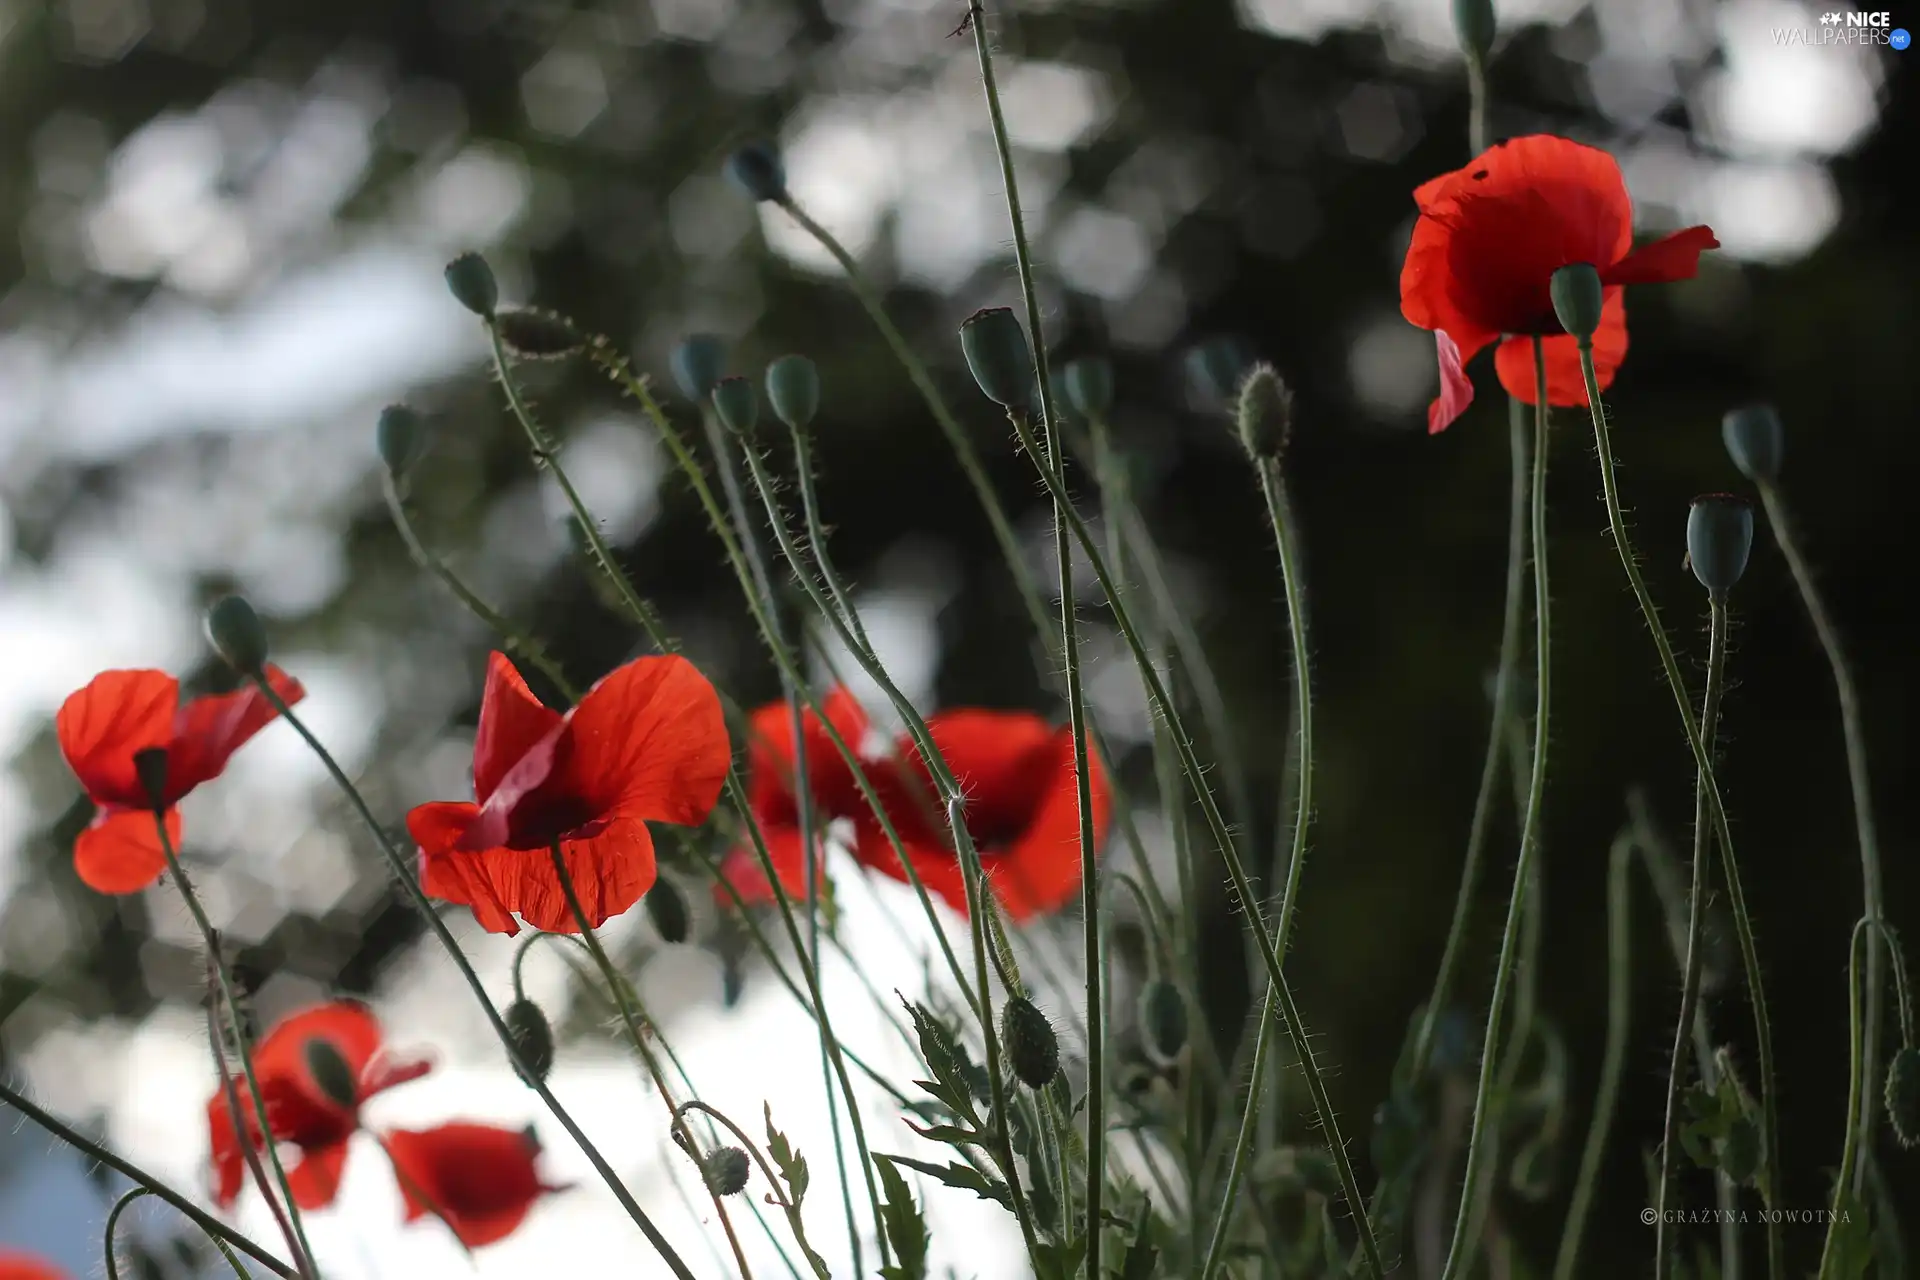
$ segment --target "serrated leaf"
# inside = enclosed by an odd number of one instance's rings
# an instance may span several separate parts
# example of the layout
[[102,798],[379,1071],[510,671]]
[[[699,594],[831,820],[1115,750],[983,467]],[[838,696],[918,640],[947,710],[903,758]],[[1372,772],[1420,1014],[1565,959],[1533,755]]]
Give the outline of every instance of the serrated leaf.
[[922,1212],[897,1168],[885,1158],[876,1157],[875,1161],[884,1198],[881,1208],[881,1221],[896,1258],[895,1264],[881,1269],[882,1280],[927,1280],[926,1261],[930,1240]]
[[793,1149],[784,1134],[775,1128],[769,1102],[764,1109],[768,1143],[768,1153],[789,1188],[789,1198],[797,1212],[800,1207],[810,1182],[810,1175],[805,1157]]
[[923,1138],[956,1146],[967,1145],[984,1145],[988,1142],[985,1136],[972,1129],[960,1126],[941,1124],[924,1127],[918,1126],[909,1121],[905,1121],[907,1127]]
[[974,1192],[980,1198],[997,1202],[1010,1211],[1014,1209],[1011,1192],[1006,1183],[968,1166],[950,1162],[944,1166],[903,1156],[893,1155],[878,1155],[875,1159],[881,1159],[916,1170],[950,1187]]

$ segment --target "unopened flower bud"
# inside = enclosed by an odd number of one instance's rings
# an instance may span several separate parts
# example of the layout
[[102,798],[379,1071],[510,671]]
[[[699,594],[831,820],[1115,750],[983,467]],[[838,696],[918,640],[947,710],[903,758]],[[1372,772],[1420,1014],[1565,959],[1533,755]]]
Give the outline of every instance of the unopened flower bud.
[[705,402],[725,373],[727,346],[720,338],[709,334],[692,334],[684,338],[672,351],[669,362],[673,378],[684,396],[695,402]]
[[1059,1054],[1057,1038],[1049,1020],[1032,1002],[1023,997],[1013,995],[1003,1007],[1001,1032],[1008,1059],[1016,1078],[1031,1088],[1040,1089],[1052,1081],[1059,1069]]
[[555,1047],[551,1025],[541,1008],[531,1000],[517,999],[506,1008],[503,1017],[513,1049],[519,1060],[515,1065],[516,1072],[521,1072],[524,1063],[523,1079],[531,1086],[545,1081],[553,1066]]
[[1463,52],[1471,59],[1484,65],[1493,45],[1497,31],[1497,23],[1492,0],[1453,0],[1453,15],[1456,32]]
[[516,356],[527,359],[562,359],[579,351],[585,346],[585,338],[568,318],[553,312],[536,308],[509,308],[498,311],[494,317],[495,329],[506,348]]
[[135,752],[132,758],[136,779],[140,784],[144,795],[155,813],[168,808],[167,788],[169,765],[169,753],[166,747],[150,747]]
[[1778,479],[1784,451],[1784,429],[1777,411],[1769,404],[1754,404],[1730,410],[1723,418],[1722,433],[1725,448],[1737,468],[1747,477],[1763,485]]
[[1067,399],[1074,412],[1089,420],[1104,422],[1110,415],[1114,398],[1114,373],[1111,361],[1103,356],[1078,358],[1066,364],[1063,370],[1062,379]]
[[1184,366],[1190,393],[1197,404],[1205,409],[1231,411],[1236,404],[1241,385],[1256,361],[1250,345],[1238,335],[1227,334],[1211,337],[1188,349],[1184,358]]
[[1579,339],[1589,340],[1600,326],[1604,301],[1604,292],[1596,267],[1587,263],[1574,263],[1557,269],[1550,278],[1550,295],[1555,315],[1564,330]]
[[746,145],[733,152],[726,162],[726,176],[755,201],[780,202],[787,198],[787,183],[782,156],[771,144],[760,142]]
[[1899,1144],[1906,1149],[1920,1148],[1920,1047],[1906,1046],[1897,1051],[1890,1061],[1885,1088],[1885,1104],[1890,1125]]
[[1688,561],[1696,578],[1711,592],[1726,592],[1740,579],[1746,566],[1752,542],[1753,522],[1751,507],[1744,499],[1734,495],[1714,494],[1695,498],[1690,508],[1687,527]]
[[785,425],[796,431],[805,430],[817,415],[821,393],[820,378],[816,364],[805,355],[786,355],[768,365],[765,377],[766,394],[774,413]]
[[750,379],[740,376],[729,376],[718,381],[712,390],[711,399],[717,414],[723,424],[735,434],[745,436],[752,433],[758,421],[759,401],[757,390]]
[[378,453],[389,472],[397,481],[406,476],[426,450],[427,428],[421,416],[409,406],[396,404],[383,409],[377,421],[376,442]]
[[1252,458],[1259,459],[1278,458],[1286,447],[1292,419],[1292,394],[1273,367],[1263,362],[1254,366],[1242,382],[1236,407],[1236,427],[1242,443]]
[[356,1076],[333,1041],[317,1036],[305,1040],[304,1055],[308,1072],[319,1093],[342,1110],[352,1112],[358,1105],[358,1090]]
[[1011,411],[1024,413],[1032,407],[1035,388],[1034,362],[1027,335],[1010,308],[991,308],[978,311],[962,323],[960,330],[961,345],[969,368],[979,388],[990,399]]
[[492,318],[498,303],[498,286],[492,270],[483,257],[476,253],[465,253],[454,259],[445,269],[445,279],[451,293],[466,309],[483,318]]
[[1159,1066],[1166,1067],[1174,1064],[1186,1046],[1189,1033],[1187,1008],[1183,994],[1175,984],[1163,978],[1153,978],[1142,988],[1138,1003],[1138,1014],[1143,1044],[1148,1056]]
[[206,628],[211,642],[229,664],[244,674],[254,674],[262,669],[267,659],[269,650],[265,629],[254,609],[244,598],[237,595],[229,595],[216,602],[206,614]]
[[748,1155],[738,1147],[724,1146],[714,1149],[705,1156],[703,1162],[703,1175],[708,1187],[713,1194],[721,1196],[735,1195],[745,1189],[750,1173],[750,1164]]
[[659,876],[642,900],[648,915],[662,940],[671,945],[685,943],[690,931],[690,909],[686,898],[677,884],[666,876]]

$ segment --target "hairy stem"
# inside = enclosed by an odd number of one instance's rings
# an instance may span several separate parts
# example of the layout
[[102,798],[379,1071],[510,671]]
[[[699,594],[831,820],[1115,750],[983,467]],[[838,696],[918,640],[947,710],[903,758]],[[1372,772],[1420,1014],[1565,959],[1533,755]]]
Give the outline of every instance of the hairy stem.
[[1857,1186],[1851,1177],[1861,1136],[1859,1124],[1865,1090],[1863,1078],[1862,944],[1877,936],[1876,921],[1864,917],[1856,923],[1851,940],[1848,972],[1849,984],[1849,1043],[1850,1065],[1847,1115],[1842,1160],[1836,1177],[1827,1232],[1824,1240],[1819,1271],[1819,1280],[1826,1280],[1836,1259],[1843,1211],[1850,1200],[1857,1198]]

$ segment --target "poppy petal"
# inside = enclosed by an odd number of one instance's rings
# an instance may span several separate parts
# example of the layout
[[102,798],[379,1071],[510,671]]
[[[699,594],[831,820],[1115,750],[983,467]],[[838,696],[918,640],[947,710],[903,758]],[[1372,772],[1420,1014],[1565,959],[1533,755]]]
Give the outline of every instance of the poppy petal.
[[425,1053],[405,1055],[382,1049],[360,1074],[359,1084],[360,1097],[364,1099],[419,1078],[431,1072],[435,1065],[433,1055]]
[[[498,651],[490,653],[481,709],[475,740],[473,777],[476,799],[483,804],[491,797],[511,770],[560,728],[564,715],[539,701],[509,659]],[[543,772],[533,785],[546,777]]]
[[1465,370],[1466,363],[1492,340],[1491,336],[1475,331],[1469,335],[1469,345],[1465,347],[1446,331],[1437,329],[1435,333],[1440,379],[1439,395],[1430,403],[1428,418],[1430,434],[1438,434],[1449,426],[1471,405],[1474,395],[1471,379]]
[[711,683],[690,662],[678,656],[636,658],[597,682],[570,715],[564,736],[566,777],[560,788],[598,814],[695,826],[705,821],[713,809],[732,758],[719,698]]
[[1701,252],[1719,247],[1719,243],[1709,226],[1693,226],[1651,243],[1629,254],[1600,272],[1602,284],[1607,286],[1667,282],[1693,278],[1698,272],[1698,259]]
[[64,701],[56,716],[56,735],[64,757],[84,788],[97,804],[144,809],[150,801],[135,772],[132,758],[138,751],[169,746],[180,690],[175,678],[159,670],[116,670],[103,672]]
[[430,1213],[442,1220],[469,1249],[499,1241],[517,1228],[540,1195],[559,1189],[543,1183],[536,1169],[539,1149],[526,1133],[479,1124],[451,1123],[426,1131],[393,1131],[381,1139],[393,1165],[409,1223]]
[[[1019,921],[1060,910],[1080,892],[1082,880],[1078,786],[1071,730],[1061,729],[1051,745],[1055,761],[1050,770],[1049,791],[1022,837],[987,867],[994,894],[1012,919]],[[1111,816],[1111,787],[1097,755],[1089,753],[1089,791],[1096,856],[1107,835]]]
[[[564,840],[561,845],[569,876],[587,922],[594,929],[631,908],[656,882],[657,874],[652,836],[644,820],[620,818],[608,822],[589,838]],[[489,869],[504,903],[530,925],[551,932],[576,933],[580,930],[554,868],[550,851],[512,851],[492,856]]]
[[[235,751],[277,718],[276,709],[256,685],[250,684],[227,694],[198,698],[179,706],[173,718],[169,748],[167,789],[169,801],[175,801],[202,783],[220,774]],[[267,666],[264,673],[275,693],[290,706],[302,700],[306,691],[299,682],[276,667]]]
[[[142,810],[111,808],[101,810],[74,843],[75,869],[81,881],[96,892],[113,895],[135,894],[151,886],[167,869],[153,813]],[[179,847],[182,828],[178,811],[169,809],[166,814],[168,837],[176,851]]]
[[487,870],[486,851],[468,851],[463,843],[479,817],[478,807],[466,802],[433,802],[412,808],[407,817],[408,830],[420,851],[419,873],[422,891],[430,897],[469,906],[484,930],[511,936],[518,933],[518,925],[500,900]]
[[0,1280],[69,1280],[68,1275],[42,1258],[9,1249],[0,1251]]
[[[929,733],[966,799],[965,812],[969,830],[982,845],[997,845],[1026,828],[1048,787],[1055,730],[1045,719],[1032,713],[973,709],[958,709],[937,713],[927,720]],[[931,782],[922,803],[933,803]],[[911,758],[917,770],[925,770],[917,754]],[[902,756],[913,748],[903,742]]]
[[[208,1113],[211,1189],[212,1198],[222,1210],[230,1209],[237,1200],[244,1183],[246,1169],[244,1152],[223,1089],[217,1089],[207,1108]],[[235,1087],[244,1091],[245,1081],[237,1081]]]
[[[806,873],[801,832],[796,825],[776,825],[758,822],[760,833],[778,880],[792,900],[804,903],[806,895]],[[718,875],[739,895],[739,900],[748,906],[762,905],[777,900],[772,885],[751,842],[744,842],[728,852],[721,862]],[[724,908],[734,905],[734,897],[723,884],[715,883],[715,901]]]
[[[964,917],[969,913],[965,879],[956,855],[946,848],[910,842],[904,846],[914,871],[929,894],[944,900],[951,908]],[[880,829],[876,825],[861,827],[855,849],[856,855],[863,864],[903,883],[912,883],[898,853]]]
[[295,1202],[302,1210],[318,1210],[330,1206],[336,1198],[349,1148],[346,1139],[316,1147],[304,1148],[297,1164],[286,1170],[287,1182]]
[[[1587,401],[1577,340],[1567,334],[1544,337],[1549,404],[1566,407],[1586,407]],[[1593,357],[1597,384],[1603,392],[1611,384],[1628,351],[1628,338],[1623,289],[1608,289],[1600,324],[1593,337]],[[1502,385],[1513,397],[1530,406],[1536,402],[1532,339],[1515,337],[1502,343],[1496,353],[1496,368]]]
[[370,1009],[356,1001],[336,1000],[291,1014],[274,1025],[253,1050],[256,1076],[283,1081],[296,1087],[316,1105],[338,1111],[338,1103],[327,1096],[313,1080],[308,1058],[308,1042],[324,1039],[340,1057],[352,1077],[358,1079],[381,1048],[383,1036],[379,1022]]

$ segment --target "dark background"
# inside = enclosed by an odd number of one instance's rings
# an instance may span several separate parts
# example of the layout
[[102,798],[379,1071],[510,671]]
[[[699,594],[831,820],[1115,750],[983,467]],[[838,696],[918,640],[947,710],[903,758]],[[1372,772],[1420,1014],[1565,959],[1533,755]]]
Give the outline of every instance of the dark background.
[[[1286,466],[1308,550],[1318,700],[1319,806],[1292,969],[1350,1136],[1361,1136],[1441,950],[1477,780],[1502,591],[1508,479],[1503,408],[1488,366],[1472,413],[1439,439],[1422,431],[1424,400],[1356,383],[1354,345],[1392,318],[1414,184],[1465,161],[1466,95],[1458,61],[1369,26],[1289,40],[1247,30],[1215,0],[1050,6],[995,22],[1008,54],[1098,67],[1113,110],[1063,154],[1065,201],[1097,201],[1125,160],[1149,141],[1201,159],[1198,195],[1155,242],[1156,268],[1185,298],[1166,343],[1117,348],[1120,433],[1240,725],[1241,745],[1270,814],[1285,727],[1286,641],[1271,547],[1252,477],[1221,425],[1189,408],[1178,351],[1210,332],[1243,332],[1298,391],[1297,431]],[[958,4],[889,8],[754,0],[712,42],[659,37],[644,5],[464,0],[306,4],[211,0],[16,8],[0,61],[0,328],[70,343],[121,331],[177,289],[163,272],[107,273],[73,253],[67,228],[108,179],[65,197],[49,190],[47,149],[86,135],[111,148],[165,112],[191,112],[241,81],[310,94],[343,64],[439,110],[440,132],[402,146],[397,105],[333,215],[279,247],[306,265],[394,213],[412,177],[474,136],[497,140],[535,179],[533,209],[487,249],[510,295],[557,308],[624,344],[660,376],[671,341],[696,326],[725,329],[744,372],[789,349],[815,356],[828,388],[816,454],[838,565],[862,582],[900,545],[939,547],[950,572],[937,701],[1060,710],[1048,702],[1008,579],[948,448],[844,287],[765,251],[758,226],[718,261],[677,252],[669,204],[690,175],[713,175],[729,148],[848,86],[888,92],[970,75]],[[1693,676],[1705,652],[1703,594],[1681,565],[1687,499],[1701,491],[1747,490],[1718,442],[1721,412],[1754,397],[1776,401],[1789,429],[1785,489],[1860,673],[1892,917],[1911,928],[1917,911],[1912,568],[1920,549],[1904,488],[1920,458],[1907,383],[1915,356],[1914,187],[1899,177],[1916,147],[1916,91],[1903,54],[1835,48],[1820,56],[1876,59],[1885,74],[1878,123],[1829,167],[1840,210],[1830,234],[1771,263],[1711,254],[1699,281],[1631,296],[1633,351],[1611,396],[1626,496],[1649,582]],[[1763,532],[1740,588],[1721,767],[1776,1018],[1789,1207],[1822,1205],[1845,1111],[1847,942],[1862,897],[1833,689],[1783,563]],[[1693,770],[1655,657],[1609,542],[1585,416],[1558,417],[1551,475],[1556,683],[1546,842],[1545,1009],[1574,1047],[1571,1172],[1600,1053],[1605,1005],[1605,861],[1630,786],[1644,784],[1672,838],[1684,844]],[[385,716],[366,770],[377,806],[416,798],[382,772],[464,705],[415,696],[408,676],[443,660],[474,673],[488,642],[407,565],[372,481],[372,403],[311,428],[366,439],[365,478],[331,509],[348,571],[322,604],[273,617],[279,642],[379,655]],[[65,849],[77,814],[47,732],[17,760],[33,810],[0,922],[53,901],[72,923],[57,955],[0,944],[8,974],[45,984],[0,1037],[5,1053],[69,1019],[140,1018],[160,999],[193,999],[136,899],[108,903],[77,888]],[[1627,150],[1654,137],[1700,168],[1739,160],[1697,118],[1698,89],[1723,67],[1708,6],[1688,13],[1704,52],[1665,59],[1677,88],[1630,119],[1596,109],[1586,68],[1606,47],[1604,13],[1506,30],[1493,70],[1493,134],[1559,131]],[[20,445],[1,484],[16,576],[51,571],[66,535],[152,483],[234,485],[244,444],[191,428],[85,460]],[[687,488],[670,478],[627,563],[709,671],[747,703],[776,690]],[[1677,984],[1643,884],[1637,884],[1635,1029],[1613,1152],[1589,1236],[1594,1275],[1624,1274],[1645,1264],[1639,1144],[1655,1135]],[[409,392],[442,430],[416,491],[433,541],[483,549],[494,505],[526,476],[523,446],[477,362]],[[965,415],[1006,502],[1036,531],[1044,515],[1030,469],[957,369],[956,322],[976,306],[1018,304],[1007,255],[998,252],[949,291],[894,287],[888,303]],[[247,957],[258,981],[277,969],[364,990],[419,929],[383,891],[317,918],[289,915]],[[508,595],[580,679],[595,677],[635,645],[555,534],[555,550]],[[586,40],[603,72],[607,106],[570,137],[534,127],[522,78],[554,47]],[[1511,805],[1502,805],[1465,973],[1483,1000],[1514,846]],[[1061,285],[1043,232],[1041,269],[1056,351],[1109,347],[1100,301]],[[580,370],[533,377],[546,417],[561,431],[619,408],[604,381]],[[1393,145],[1356,155],[1340,113],[1358,85],[1387,95]],[[1246,979],[1223,952],[1209,965],[1210,1006],[1223,1027],[1235,1027]],[[1558,1240],[1560,1196],[1509,1216],[1541,1260]],[[1745,1007],[1722,998],[1715,1025],[1750,1070]],[[183,594],[209,598],[234,579],[186,565]],[[1920,1203],[1915,1161],[1885,1145],[1906,1204]],[[893,226],[883,219],[868,269],[893,279]],[[233,290],[196,300],[217,312],[273,274],[268,260]],[[1789,1231],[1794,1258],[1813,1264],[1816,1232]],[[1388,363],[1399,370],[1432,358],[1422,338]],[[1138,750],[1126,767],[1144,795],[1152,771]],[[218,182],[244,194],[251,174],[231,163]],[[7,662],[31,669],[38,655],[7,640]],[[356,845],[366,883],[381,880],[370,849]],[[1238,928],[1211,886],[1204,909]]]

